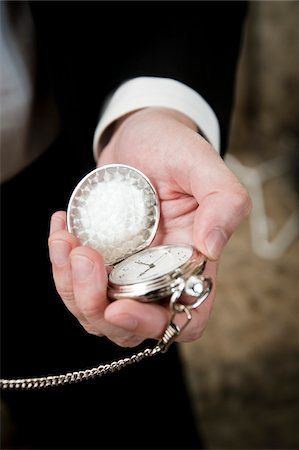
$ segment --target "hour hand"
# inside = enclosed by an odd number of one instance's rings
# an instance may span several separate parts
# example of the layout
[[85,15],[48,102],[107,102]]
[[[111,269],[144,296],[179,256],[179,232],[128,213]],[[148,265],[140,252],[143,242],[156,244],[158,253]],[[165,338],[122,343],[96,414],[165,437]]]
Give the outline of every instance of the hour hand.
[[150,264],[149,264],[139,261],[135,261],[135,263],[145,265],[149,267],[152,265]]
[[138,276],[142,276],[143,275],[151,269],[155,267],[155,266],[152,262],[149,266],[148,264],[148,267],[145,271],[138,275]]

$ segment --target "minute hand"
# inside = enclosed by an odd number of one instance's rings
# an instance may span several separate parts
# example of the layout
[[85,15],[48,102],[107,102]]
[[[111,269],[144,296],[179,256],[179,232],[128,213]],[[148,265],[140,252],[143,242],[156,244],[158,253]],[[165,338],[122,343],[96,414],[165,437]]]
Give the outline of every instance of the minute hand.
[[166,256],[167,256],[167,253],[164,254],[157,259],[157,260],[152,263],[155,265],[156,265],[156,263],[162,259]]

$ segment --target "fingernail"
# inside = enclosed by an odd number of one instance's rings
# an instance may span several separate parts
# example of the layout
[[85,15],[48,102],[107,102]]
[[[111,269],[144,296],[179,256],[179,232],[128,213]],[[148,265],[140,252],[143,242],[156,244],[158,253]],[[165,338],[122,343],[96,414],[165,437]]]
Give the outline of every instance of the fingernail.
[[212,259],[218,259],[220,255],[223,248],[227,242],[227,237],[225,233],[220,229],[214,229],[209,232],[205,241],[205,246],[209,255],[206,255]]
[[50,227],[50,235],[57,231],[64,229],[65,224],[64,220],[60,217],[56,215],[57,216],[53,215],[51,220]]
[[108,322],[119,327],[129,331],[135,331],[138,325],[138,320],[134,317],[128,314],[116,314],[110,317],[109,316]]
[[52,262],[53,263],[58,266],[63,266],[67,264],[69,260],[69,255],[71,251],[72,247],[71,246],[68,242],[61,240],[55,240],[50,243],[49,252],[50,250],[50,258]]
[[91,273],[94,267],[94,262],[87,257],[82,255],[73,255],[71,259],[71,263],[73,278],[78,281],[81,282],[85,281],[86,279]]

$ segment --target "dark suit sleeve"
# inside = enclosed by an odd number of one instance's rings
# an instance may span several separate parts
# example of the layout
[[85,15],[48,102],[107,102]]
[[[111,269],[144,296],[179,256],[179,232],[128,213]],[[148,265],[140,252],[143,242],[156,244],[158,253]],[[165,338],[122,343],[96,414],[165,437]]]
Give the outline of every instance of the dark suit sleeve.
[[173,78],[186,84],[201,94],[213,108],[219,120],[221,129],[222,154],[226,146],[233,95],[233,89],[243,22],[246,11],[246,2],[140,2],[32,2],[32,9],[36,24],[40,51],[42,55],[66,125],[77,123],[81,130],[86,130],[86,138],[91,139],[101,106],[106,96],[126,80],[140,76],[152,76]]

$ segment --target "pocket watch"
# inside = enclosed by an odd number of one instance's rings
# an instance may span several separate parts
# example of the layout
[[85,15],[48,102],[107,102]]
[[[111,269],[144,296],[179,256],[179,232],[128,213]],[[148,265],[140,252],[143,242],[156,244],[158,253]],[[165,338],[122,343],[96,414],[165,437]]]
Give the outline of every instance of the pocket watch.
[[105,264],[114,266],[109,275],[107,294],[110,300],[132,298],[144,302],[157,301],[171,296],[174,292],[188,295],[197,298],[193,304],[195,308],[206,299],[211,289],[212,283],[210,279],[203,276],[206,260],[193,246],[183,243],[155,246],[149,247],[155,237],[158,228],[160,216],[160,205],[158,195],[150,180],[140,171],[132,167],[122,164],[109,164],[96,169],[85,176],[75,188],[69,202],[67,213],[67,229],[78,238],[82,245],[86,245],[98,251],[103,256]]
[[[107,294],[111,300],[121,299],[130,297],[143,302],[158,301],[169,298],[170,320],[161,338],[153,348],[147,348],[132,355],[107,364],[101,364],[90,369],[79,370],[62,374],[39,377],[0,379],[1,389],[37,389],[75,383],[96,377],[100,377],[165,351],[192,319],[191,311],[200,306],[210,293],[212,286],[212,280],[203,276],[206,260],[193,246],[183,243],[154,246],[149,247],[155,237],[158,227],[160,215],[159,199],[155,188],[144,174],[135,168],[121,164],[109,164],[96,169],[85,176],[76,187],[70,199],[67,212],[67,229],[78,238],[82,245],[89,246],[101,253],[107,266],[114,266],[109,275]],[[177,316],[184,317],[183,321],[177,320]]]

